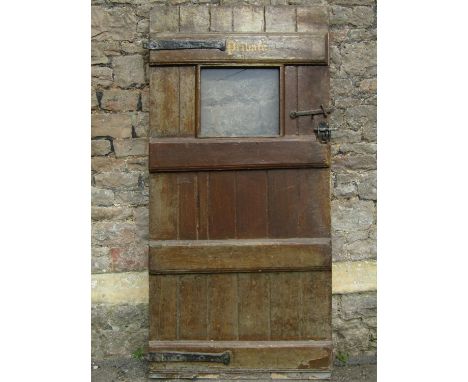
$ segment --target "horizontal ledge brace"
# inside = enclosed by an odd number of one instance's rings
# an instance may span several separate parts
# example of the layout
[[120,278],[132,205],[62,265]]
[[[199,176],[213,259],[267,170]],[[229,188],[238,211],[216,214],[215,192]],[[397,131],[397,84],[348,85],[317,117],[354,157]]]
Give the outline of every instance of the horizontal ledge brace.
[[194,244],[190,242],[186,245],[158,246],[150,246],[149,265],[150,274],[184,274],[193,273],[272,272],[297,271],[331,270],[331,244],[311,244],[295,242],[283,243],[269,243],[265,245],[253,241],[248,244],[244,242],[243,245],[231,245],[224,243],[215,245],[211,243],[207,245]]
[[169,138],[151,139],[149,145],[149,172],[205,171],[212,170],[261,169],[299,168],[326,168],[330,166],[330,146],[317,142],[313,136],[303,138],[292,138],[288,137],[270,138],[221,139],[215,138],[183,138],[177,139]]

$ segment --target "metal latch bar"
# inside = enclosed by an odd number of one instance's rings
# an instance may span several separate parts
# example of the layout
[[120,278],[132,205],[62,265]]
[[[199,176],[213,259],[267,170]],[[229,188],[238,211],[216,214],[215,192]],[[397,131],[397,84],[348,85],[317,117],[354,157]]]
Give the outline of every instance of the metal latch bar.
[[300,116],[306,116],[323,115],[326,117],[331,113],[333,109],[326,108],[322,105],[321,104],[319,109],[308,110],[306,111],[294,111],[290,112],[290,118],[294,119]]
[[147,43],[146,48],[152,50],[169,50],[192,49],[217,49],[225,52],[226,46],[226,40],[152,40]]
[[151,362],[207,362],[222,363],[227,366],[230,362],[231,356],[231,351],[226,351],[222,353],[206,353],[184,352],[152,352],[148,353],[148,360]]

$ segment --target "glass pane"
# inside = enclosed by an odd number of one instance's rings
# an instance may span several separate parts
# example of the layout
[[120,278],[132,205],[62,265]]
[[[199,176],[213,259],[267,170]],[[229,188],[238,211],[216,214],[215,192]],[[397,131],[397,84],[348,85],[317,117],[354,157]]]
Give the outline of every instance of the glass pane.
[[254,136],[277,136],[279,132],[279,68],[209,68],[201,70],[201,122],[200,137],[231,137]]

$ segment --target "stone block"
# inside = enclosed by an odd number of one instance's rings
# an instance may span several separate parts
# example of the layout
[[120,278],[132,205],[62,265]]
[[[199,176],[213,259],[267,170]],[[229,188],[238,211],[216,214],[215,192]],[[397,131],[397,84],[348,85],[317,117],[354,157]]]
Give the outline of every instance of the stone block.
[[113,89],[111,90],[104,90],[103,95],[101,102],[101,108],[104,110],[116,112],[137,111],[140,98],[140,90],[121,90]]
[[348,96],[354,92],[355,88],[355,87],[352,80],[347,78],[346,79],[338,78],[331,78],[330,81],[330,86],[332,98],[336,97],[337,96]]
[[109,248],[105,247],[91,247],[91,273],[102,273],[109,272],[112,266],[111,261],[109,254]]
[[113,79],[113,72],[111,68],[102,66],[92,66],[91,68],[92,80],[92,84],[96,86],[103,87],[108,87],[112,85]]
[[148,205],[149,201],[149,192],[148,188],[143,190],[133,191],[116,191],[115,196],[115,201],[120,204],[127,205],[135,206]]
[[121,52],[127,55],[139,55],[143,57],[148,54],[148,50],[144,47],[143,43],[145,43],[149,40],[146,38],[143,40],[139,39],[133,42],[125,41],[120,42]]
[[107,172],[105,173],[98,173],[94,175],[95,180],[95,184],[97,187],[109,189],[130,190],[139,190],[139,180],[141,176],[141,173],[135,172]]
[[354,27],[365,28],[372,26],[375,22],[375,13],[373,7],[363,6],[346,7],[338,6],[332,6],[330,16],[330,25],[350,25]]
[[370,171],[372,172],[367,172],[363,174],[360,181],[358,185],[358,194],[361,199],[370,200],[377,200],[377,175],[376,171]]
[[350,154],[348,155],[341,155],[334,157],[332,163],[332,167],[333,171],[339,171],[344,169],[357,170],[375,170],[377,165],[376,163],[376,159],[374,155],[366,155]]
[[112,59],[112,64],[114,71],[114,81],[116,85],[122,88],[128,88],[134,86],[142,86],[145,82],[144,62],[142,56],[138,54],[135,55],[121,56],[117,56]]
[[106,304],[121,304],[132,303],[136,304],[141,303],[148,303],[148,285],[149,283],[147,270],[142,272],[127,272],[119,273],[93,274],[91,280],[91,300],[93,304],[97,304],[101,303]]
[[349,320],[355,318],[372,317],[376,317],[377,313],[377,297],[376,293],[372,292],[370,293],[359,293],[345,294],[341,296],[341,317],[346,320]]
[[330,2],[331,4],[342,5],[374,5],[376,4],[376,0],[331,0]]
[[114,140],[114,148],[116,157],[118,158],[130,156],[136,156],[140,155],[141,156],[148,155],[148,140],[145,138],[137,138],[133,139]]
[[365,79],[360,82],[358,86],[360,92],[365,93],[375,94],[377,90],[377,79],[375,78],[371,78],[373,79]]
[[141,90],[140,106],[139,110],[145,112],[149,112],[150,107],[149,100],[149,87],[146,87]]
[[363,42],[344,44],[341,50],[341,67],[339,75],[343,78],[350,76],[358,76],[368,78],[376,77],[377,73],[376,68],[377,63],[376,54],[376,41],[370,41],[368,42]]
[[135,350],[146,346],[148,339],[148,305],[144,303],[138,304],[125,304],[115,305],[97,304],[93,305],[91,310],[92,350],[92,358],[102,358],[119,356],[122,357],[130,357]]
[[347,232],[367,230],[375,223],[375,209],[373,201],[362,201],[354,199],[352,200],[333,200],[331,213],[332,219],[332,229],[336,231],[342,231]]
[[316,7],[302,7],[298,6],[297,9],[297,32],[324,32],[328,31],[328,27],[329,19],[327,8],[318,6]]
[[340,153],[346,154],[350,153],[359,154],[376,154],[377,150],[377,145],[374,143],[369,143],[362,142],[358,143],[345,143],[340,145]]
[[108,207],[96,206],[91,207],[91,214],[92,220],[98,221],[103,220],[110,220],[114,221],[121,220],[126,220],[133,217],[133,213],[132,209],[124,207],[118,207],[112,206]]
[[210,20],[209,7],[202,5],[197,5],[193,6],[180,6],[180,24],[179,28],[180,32],[189,33],[199,33],[208,32],[210,28]]
[[266,6],[265,9],[265,28],[266,32],[296,32],[296,11],[295,7],[287,6]]
[[146,242],[136,242],[128,246],[111,248],[110,252],[110,256],[112,260],[112,271],[115,272],[143,271],[148,269],[148,246]]
[[353,183],[338,183],[333,189],[333,193],[335,197],[340,198],[348,198],[357,196],[357,185]]
[[376,106],[372,105],[358,105],[360,106],[350,107],[345,110],[345,116],[347,125],[349,129],[357,130],[369,126],[376,127],[377,119],[377,110]]
[[97,140],[92,140],[91,143],[91,155],[94,156],[103,156],[107,155],[112,152],[112,146],[110,141],[106,139],[99,139]]
[[288,4],[295,5],[313,6],[320,5],[328,5],[327,0],[288,0]]
[[92,86],[91,91],[91,111],[98,110],[99,106],[99,102],[97,96],[96,91]]
[[133,137],[139,138],[143,138],[148,137],[149,129],[149,113],[147,112],[139,112],[132,114],[132,125]]
[[129,171],[139,171],[144,173],[143,177],[145,181],[146,181],[148,170],[148,157],[128,157],[126,160],[126,166]]
[[132,135],[132,118],[130,114],[126,113],[100,113],[96,114],[92,114],[91,119],[91,131],[92,137],[107,136],[115,138],[130,138]]
[[179,9],[173,6],[157,5],[151,9],[150,16],[150,33],[167,32],[179,32]]
[[133,211],[133,215],[136,226],[137,234],[138,237],[144,240],[148,240],[149,232],[149,211],[148,207],[144,206],[146,207],[139,207],[134,209]]
[[264,31],[264,7],[258,6],[242,6],[240,7],[235,7],[233,11],[233,26],[235,32],[260,32]]
[[94,187],[92,187],[91,190],[91,195],[92,205],[99,206],[109,206],[114,205],[114,192],[111,190],[102,189]]
[[92,41],[91,46],[91,64],[94,65],[103,64],[107,64],[109,63],[109,59],[107,55],[103,52],[102,45],[95,41]]
[[91,25],[92,39],[97,40],[133,40],[136,36],[136,26],[138,20],[131,8],[122,7],[110,8],[106,8],[98,6],[92,6],[91,15]]
[[128,222],[93,222],[92,227],[92,243],[96,245],[107,246],[114,246],[130,244],[134,242],[135,238],[135,234],[136,228],[135,224]]
[[371,260],[367,260],[365,261],[356,261],[336,262],[332,264],[332,292],[338,294],[343,294],[363,292],[376,291],[377,285],[377,269],[376,262]]
[[210,30],[213,32],[232,32],[232,7],[218,6],[212,6],[210,9],[211,19],[211,23]]
[[342,252],[334,259],[340,261],[346,261],[350,260],[352,261],[372,259],[376,259],[376,244],[375,240],[369,239],[365,239],[363,240],[359,240],[343,244]]
[[121,159],[117,159],[113,157],[107,156],[109,157],[95,157],[91,159],[91,168],[93,172],[101,173],[102,172],[118,172],[126,170],[126,164],[125,160]]

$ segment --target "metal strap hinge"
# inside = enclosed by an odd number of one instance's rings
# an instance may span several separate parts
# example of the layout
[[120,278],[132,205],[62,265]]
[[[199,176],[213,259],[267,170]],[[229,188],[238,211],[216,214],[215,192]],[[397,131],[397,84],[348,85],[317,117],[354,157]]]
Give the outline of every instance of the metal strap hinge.
[[226,47],[226,40],[216,40],[154,40],[150,41],[146,44],[146,48],[150,50],[171,50],[194,49],[217,49],[221,51],[225,51]]
[[222,353],[206,353],[184,352],[170,352],[152,352],[148,353],[148,361],[153,362],[207,362],[222,363],[225,365],[229,365],[231,358],[231,351],[226,351]]

